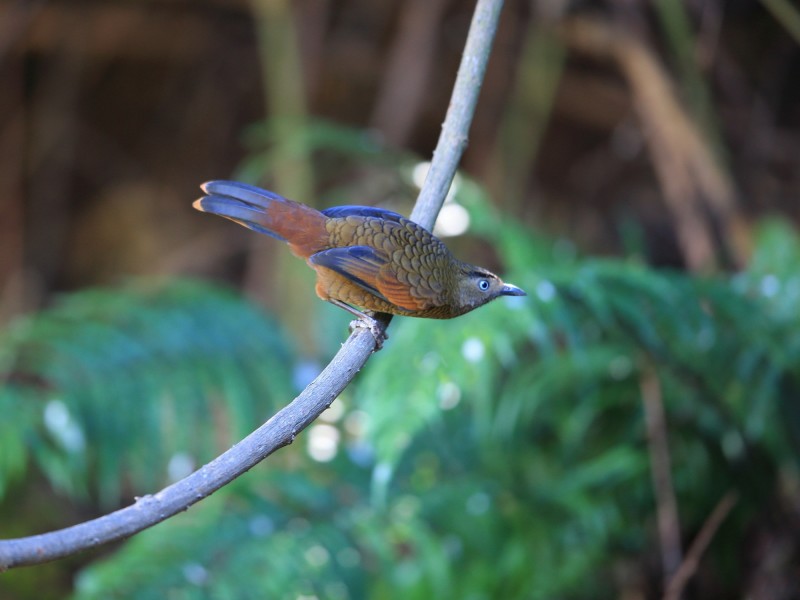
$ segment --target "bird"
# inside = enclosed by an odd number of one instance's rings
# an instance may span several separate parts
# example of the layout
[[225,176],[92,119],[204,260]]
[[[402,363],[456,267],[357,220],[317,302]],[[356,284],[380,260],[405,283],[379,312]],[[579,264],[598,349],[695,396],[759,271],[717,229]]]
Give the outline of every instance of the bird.
[[439,239],[425,228],[395,212],[377,207],[355,205],[337,206],[321,210],[285,198],[273,192],[237,181],[213,180],[200,185],[204,195],[193,203],[194,209],[224,217],[252,230],[288,243],[290,250],[316,271],[316,294],[322,299],[346,310],[366,323],[378,340],[374,313],[437,319],[450,319],[467,313],[501,296],[526,296],[525,292],[518,287],[504,282],[490,270],[458,260]]

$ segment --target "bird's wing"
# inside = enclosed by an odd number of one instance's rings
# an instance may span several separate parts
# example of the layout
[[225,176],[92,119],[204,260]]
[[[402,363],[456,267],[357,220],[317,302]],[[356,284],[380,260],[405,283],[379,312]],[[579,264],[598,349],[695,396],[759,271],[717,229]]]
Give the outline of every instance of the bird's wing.
[[388,261],[374,249],[367,246],[351,246],[345,247],[333,248],[315,253],[308,260],[313,265],[324,267],[332,270],[340,274],[369,292],[388,301],[378,289],[377,282],[381,268]]
[[393,269],[386,268],[389,263],[388,257],[382,252],[368,246],[351,246],[340,248],[333,248],[316,253],[308,259],[311,264],[328,268],[342,275],[372,294],[382,299],[401,308],[411,311],[429,308],[429,302],[416,298],[411,294],[409,285],[399,280]]
[[393,211],[376,207],[351,205],[329,207],[321,212],[330,218],[342,218],[350,216],[377,218],[398,223],[408,219]]
[[[428,294],[428,290],[409,282],[410,274],[402,267],[398,265],[392,265],[388,268],[382,269],[378,282],[378,288],[386,298],[396,305],[409,310],[424,310],[437,305],[436,299]],[[412,288],[416,293],[416,295],[412,294]]]

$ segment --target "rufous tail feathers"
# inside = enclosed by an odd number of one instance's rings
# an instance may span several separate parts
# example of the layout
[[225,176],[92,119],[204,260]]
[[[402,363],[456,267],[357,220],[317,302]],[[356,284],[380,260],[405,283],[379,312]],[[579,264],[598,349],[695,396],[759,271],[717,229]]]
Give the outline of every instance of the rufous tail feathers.
[[325,225],[327,217],[313,208],[287,199],[277,194],[249,185],[233,181],[215,180],[204,183],[201,187],[206,195],[195,201],[193,205],[198,210],[215,214],[227,218],[253,230],[287,242],[295,255],[306,259],[313,254],[327,247],[329,235]]

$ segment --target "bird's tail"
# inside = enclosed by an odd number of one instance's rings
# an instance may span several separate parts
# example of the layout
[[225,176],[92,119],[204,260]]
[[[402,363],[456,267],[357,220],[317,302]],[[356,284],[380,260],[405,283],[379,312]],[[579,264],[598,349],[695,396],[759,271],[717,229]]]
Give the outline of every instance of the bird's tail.
[[206,195],[195,201],[193,205],[197,210],[222,216],[260,233],[266,234],[288,243],[293,253],[305,259],[328,246],[329,236],[325,225],[327,217],[314,208],[286,199],[275,193],[254,186],[232,181],[216,180],[205,183],[201,186]]

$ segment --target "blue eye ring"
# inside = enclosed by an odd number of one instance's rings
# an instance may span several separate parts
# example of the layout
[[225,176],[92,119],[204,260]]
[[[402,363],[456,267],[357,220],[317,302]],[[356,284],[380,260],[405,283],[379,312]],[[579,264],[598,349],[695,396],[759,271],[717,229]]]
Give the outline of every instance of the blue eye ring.
[[481,279],[477,282],[478,288],[482,291],[488,291],[490,287],[490,283],[488,279]]

